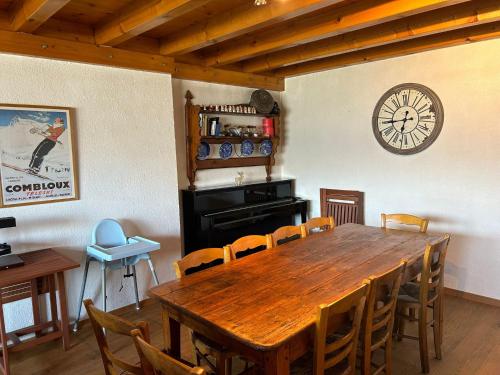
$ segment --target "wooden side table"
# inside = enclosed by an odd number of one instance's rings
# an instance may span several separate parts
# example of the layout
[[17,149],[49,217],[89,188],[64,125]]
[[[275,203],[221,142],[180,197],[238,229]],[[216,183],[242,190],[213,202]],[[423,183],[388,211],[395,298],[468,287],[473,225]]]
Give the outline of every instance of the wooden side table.
[[[0,370],[5,375],[10,375],[9,360],[9,353],[24,350],[46,342],[52,341],[62,337],[64,351],[70,348],[69,336],[69,326],[64,275],[64,271],[79,267],[79,264],[51,249],[45,249],[18,255],[26,262],[23,266],[0,271],[0,323],[1,357]],[[7,333],[5,327],[3,305],[26,298],[32,298],[33,317],[34,325]],[[39,295],[49,293],[51,318],[49,322],[42,322],[40,312]],[[58,318],[56,291],[58,291],[59,300],[60,320]],[[22,336],[35,333],[34,337],[21,341]]]

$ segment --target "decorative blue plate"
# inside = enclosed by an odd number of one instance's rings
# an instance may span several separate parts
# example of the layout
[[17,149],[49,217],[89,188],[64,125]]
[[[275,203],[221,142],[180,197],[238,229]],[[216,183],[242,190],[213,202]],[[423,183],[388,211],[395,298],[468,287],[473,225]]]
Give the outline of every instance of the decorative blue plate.
[[198,147],[198,154],[197,158],[200,160],[204,160],[209,156],[210,152],[210,146],[209,144],[205,142],[201,142]]
[[242,141],[241,146],[241,154],[244,156],[249,156],[253,154],[254,150],[254,143],[250,140],[246,139]]
[[223,142],[225,143],[222,143],[219,150],[219,154],[221,158],[225,160],[230,158],[233,152],[233,146],[232,144],[228,142]]
[[271,140],[263,140],[261,144],[259,149],[261,154],[265,156],[269,156],[272,152],[272,147],[273,145]]

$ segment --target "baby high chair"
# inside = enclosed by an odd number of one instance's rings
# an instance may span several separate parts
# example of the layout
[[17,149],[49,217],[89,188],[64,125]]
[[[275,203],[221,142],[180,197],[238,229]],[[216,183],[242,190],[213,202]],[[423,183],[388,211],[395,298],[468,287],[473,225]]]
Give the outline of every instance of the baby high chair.
[[150,254],[150,252],[160,249],[160,243],[137,236],[131,237],[126,236],[120,223],[113,219],[104,219],[96,225],[93,231],[91,245],[87,247],[87,254],[78,306],[79,308],[73,330],[77,331],[88,273],[90,262],[94,261],[99,262],[102,276],[102,309],[106,312],[106,269],[116,270],[125,268],[127,272],[124,277],[133,277],[134,289],[136,302],[136,309],[140,309],[137,282],[136,265],[140,260],[145,260],[148,262],[155,284],[158,285],[158,280]]

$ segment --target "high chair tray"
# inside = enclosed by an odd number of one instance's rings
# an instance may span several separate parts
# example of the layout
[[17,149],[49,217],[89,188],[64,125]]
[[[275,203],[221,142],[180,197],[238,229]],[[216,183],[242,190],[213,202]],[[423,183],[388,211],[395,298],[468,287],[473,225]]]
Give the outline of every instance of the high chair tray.
[[128,244],[109,248],[104,248],[97,245],[91,245],[87,247],[87,253],[98,260],[109,261],[117,260],[147,253],[161,249],[160,248],[160,243],[138,236],[128,237]]

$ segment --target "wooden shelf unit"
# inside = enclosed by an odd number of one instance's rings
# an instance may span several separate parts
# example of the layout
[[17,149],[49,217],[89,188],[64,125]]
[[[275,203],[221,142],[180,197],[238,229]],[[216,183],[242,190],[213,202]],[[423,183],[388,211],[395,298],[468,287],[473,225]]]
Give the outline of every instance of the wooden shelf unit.
[[274,141],[279,137],[257,137],[237,136],[201,136],[200,139],[202,142],[206,142],[210,144],[221,144],[225,142],[229,142],[233,144],[240,144],[244,140],[249,140],[255,143],[260,143],[264,140],[271,140],[274,144]]
[[220,115],[235,116],[256,117],[272,117],[272,116],[268,114],[264,114],[256,113],[255,114],[249,113],[244,113],[221,111],[216,111],[202,110],[200,109],[199,113],[209,115]]
[[[211,115],[243,116],[252,117],[266,117],[273,118],[274,126],[274,134],[280,135],[280,115],[274,115],[239,113],[202,110],[200,106],[192,103],[193,96],[188,89],[185,96],[186,101],[185,108],[186,142],[187,174],[190,183],[189,187],[190,191],[195,189],[196,172],[199,170],[208,169],[243,167],[256,166],[265,166],[267,175],[266,180],[271,182],[271,175],[272,167],[275,163],[275,156],[279,142],[279,136],[269,137],[220,136],[201,136],[201,130],[199,123],[200,114]],[[227,141],[233,144],[240,144],[244,139],[249,139],[255,143],[259,143],[266,139],[271,140],[273,145],[271,154],[269,156],[245,157],[232,157],[228,159],[210,159],[200,160],[197,158],[199,146],[201,142],[206,142],[210,144],[220,144]]]

